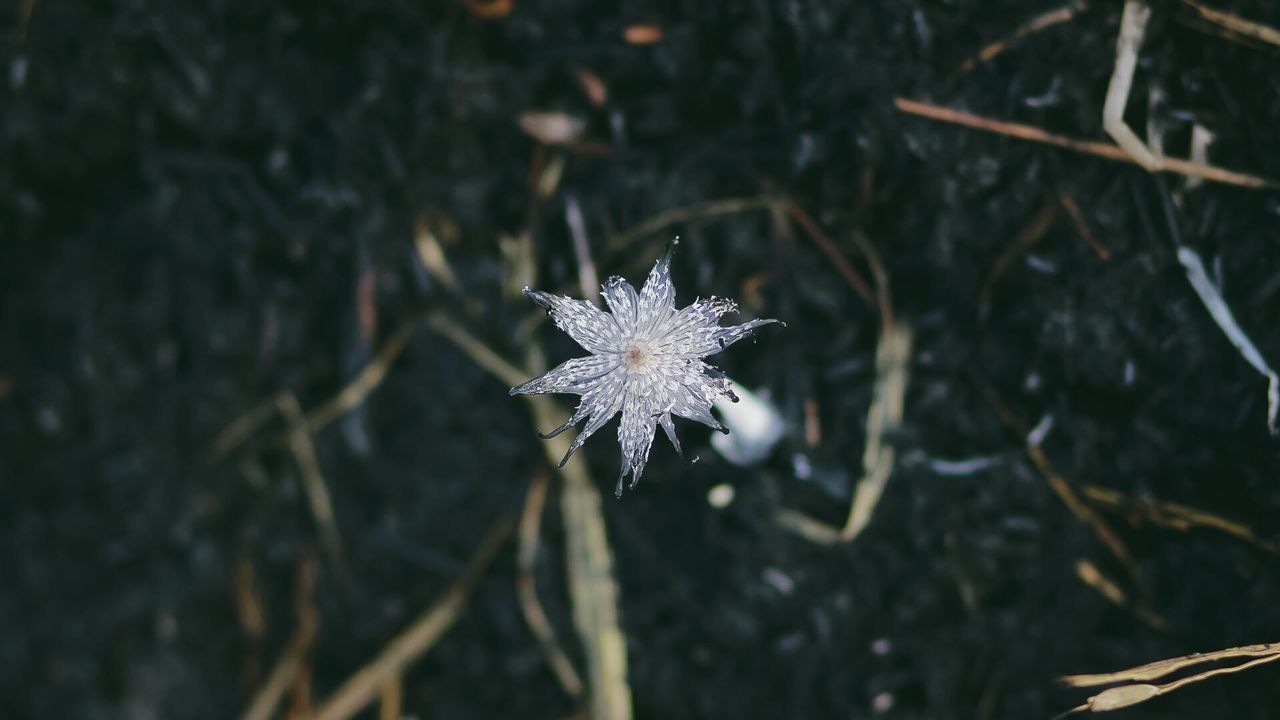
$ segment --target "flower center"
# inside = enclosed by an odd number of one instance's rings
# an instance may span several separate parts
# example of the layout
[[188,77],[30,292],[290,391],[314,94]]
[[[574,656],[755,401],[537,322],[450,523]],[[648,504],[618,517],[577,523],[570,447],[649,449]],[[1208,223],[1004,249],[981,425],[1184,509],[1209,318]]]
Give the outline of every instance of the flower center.
[[627,370],[633,373],[645,373],[656,364],[656,357],[650,349],[640,343],[634,343],[627,346],[622,353],[622,363]]

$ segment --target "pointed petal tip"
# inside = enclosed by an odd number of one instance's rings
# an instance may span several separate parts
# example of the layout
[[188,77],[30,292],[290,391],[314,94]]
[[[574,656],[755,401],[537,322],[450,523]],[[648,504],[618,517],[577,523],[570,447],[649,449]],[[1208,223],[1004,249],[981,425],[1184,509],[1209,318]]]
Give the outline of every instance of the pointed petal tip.
[[540,291],[534,290],[527,286],[522,289],[523,294],[536,304],[545,308],[550,309],[551,304],[548,298],[548,294]]
[[[573,422],[572,417],[566,423],[546,433],[539,433],[539,436],[543,439],[550,439],[559,435],[572,426]],[[568,457],[567,455],[565,459],[567,461]],[[564,463],[562,461],[561,466],[562,467]]]

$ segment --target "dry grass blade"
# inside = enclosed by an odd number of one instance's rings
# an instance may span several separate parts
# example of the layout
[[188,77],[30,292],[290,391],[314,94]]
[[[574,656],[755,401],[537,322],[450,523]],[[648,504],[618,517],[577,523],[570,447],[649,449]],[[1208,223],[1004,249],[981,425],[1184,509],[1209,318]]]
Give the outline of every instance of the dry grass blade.
[[[559,471],[563,480],[561,502],[566,534],[566,552],[575,627],[584,646],[588,672],[589,716],[594,720],[628,720],[631,716],[631,692],[627,680],[626,643],[618,621],[618,592],[612,569],[612,556],[605,531],[600,498],[582,457],[577,454]],[[525,372],[502,357],[460,325],[442,314],[429,318],[429,325],[503,383],[514,387],[539,372],[535,367]],[[549,428],[561,426],[569,416],[552,399],[540,395],[523,396],[531,408],[536,427]],[[568,435],[559,435],[542,443],[549,462],[556,464],[567,451],[570,441]]]
[[426,610],[384,648],[378,656],[354,674],[315,711],[311,720],[344,720],[354,716],[380,696],[389,681],[402,675],[408,665],[430,649],[453,624],[465,609],[471,592],[510,535],[514,525],[509,517],[503,517],[488,531],[470,560],[463,574],[436,603]]
[[598,305],[598,288],[600,287],[596,270],[590,251],[590,244],[587,236],[584,217],[575,195],[568,194],[565,201],[565,209],[566,223],[569,228],[579,271],[579,280],[582,297]]
[[1005,51],[1009,45],[1027,36],[1056,25],[1070,21],[1077,14],[1087,9],[1086,1],[1081,0],[1047,11],[1020,26],[1008,37],[988,44],[975,56],[964,61],[960,67],[963,72],[971,71],[978,63],[987,63]]
[[277,415],[279,403],[279,395],[274,395],[264,399],[252,408],[234,419],[219,433],[213,442],[207,455],[210,461],[216,461],[225,457],[246,442]]
[[[1033,126],[998,120],[934,104],[899,97],[894,99],[895,107],[901,112],[1006,136],[1055,146],[1076,152],[1114,161],[1132,163],[1136,162],[1124,149],[1112,144],[1086,140],[1052,133]],[[1190,177],[1202,177],[1207,180],[1253,189],[1275,188],[1280,186],[1275,180],[1172,157],[1164,157],[1162,170]]]
[[311,435],[311,429],[295,395],[290,392],[283,392],[277,398],[277,406],[288,427],[287,435],[288,445],[299,467],[304,491],[312,517],[320,534],[321,542],[331,562],[345,582],[349,579],[341,537],[338,530],[330,494],[320,467],[318,456]]
[[1143,622],[1156,629],[1163,629],[1166,625],[1165,620],[1148,609],[1131,604],[1126,594],[1115,582],[1110,579],[1095,565],[1087,559],[1078,559],[1075,568],[1077,576],[1083,583],[1095,590],[1110,602],[1119,607],[1131,610]]
[[1256,40],[1280,47],[1280,31],[1270,26],[1244,19],[1232,14],[1215,9],[1193,0],[1182,0],[1185,4],[1192,8],[1205,19],[1231,32]]
[[384,380],[391,366],[402,352],[416,325],[416,320],[405,320],[384,343],[367,365],[345,386],[333,397],[317,408],[307,413],[306,418],[312,432],[318,431],[362,403]]
[[1056,206],[1053,202],[1046,202],[1027,225],[1020,230],[1012,243],[997,259],[983,284],[978,297],[978,317],[984,321],[989,317],[993,290],[998,281],[1015,261],[1026,253],[1044,237],[1052,226],[1057,215]]
[[[317,408],[304,415],[311,432],[319,430],[361,404],[384,380],[391,366],[402,352],[416,324],[416,320],[407,320],[401,324],[365,367],[335,395]],[[295,395],[285,391],[263,400],[228,424],[217,436],[211,446],[208,455],[211,461],[220,460],[236,450],[269,423],[282,408],[282,402],[288,403],[291,397],[294,408],[299,406]]]
[[309,554],[300,559],[295,587],[295,609],[298,625],[276,664],[242,716],[242,720],[267,720],[273,716],[278,705],[303,670],[306,658],[313,644],[319,625],[319,614],[313,599],[317,568],[313,557]]
[[[618,594],[601,508],[601,497],[590,478],[583,457],[576,454],[560,471],[562,478],[561,505],[565,526],[570,595],[572,599],[574,624],[583,642],[587,662],[589,686],[589,717],[595,720],[627,720],[632,716],[630,688],[627,679],[626,647],[617,612]],[[532,408],[535,421],[539,427],[559,427],[569,416],[546,396],[525,396]],[[557,463],[567,452],[570,442],[567,435],[561,435],[544,442],[548,462]]]
[[1025,426],[1006,406],[992,387],[984,383],[980,389],[990,405],[995,409],[1002,423],[1025,439],[1027,456],[1046,480],[1053,491],[1079,521],[1088,526],[1120,562],[1132,573],[1134,564],[1127,547],[1101,516],[1082,500],[1070,482],[1056,471],[1043,450],[1032,437]]
[[665,210],[610,238],[610,251],[615,251],[636,240],[666,229],[673,225],[725,215],[768,208],[771,202],[770,198],[757,196],[721,199]]
[[868,413],[867,437],[863,457],[863,476],[857,486],[846,523],[841,533],[841,540],[848,541],[854,539],[867,525],[891,474],[896,455],[894,447],[885,441],[887,432],[899,426],[903,418],[905,393],[907,385],[911,346],[911,331],[906,327],[895,323],[883,332],[877,348],[876,361],[877,373],[872,403]]
[[[1158,661],[1126,670],[1111,673],[1065,676],[1060,680],[1070,687],[1089,687],[1120,682],[1131,683],[1104,690],[1070,712],[1086,711],[1101,712],[1132,706],[1215,676],[1239,672],[1280,659],[1280,643],[1238,647],[1209,653],[1200,653]],[[1147,682],[1190,667],[1242,657],[1255,658],[1237,665],[1211,669],[1160,685]]]
[[517,564],[517,593],[526,622],[537,639],[548,663],[562,687],[569,696],[576,699],[581,696],[583,689],[581,678],[556,639],[555,632],[548,619],[537,596],[535,574],[542,514],[549,486],[549,478],[546,472],[540,471],[534,476],[529,488],[519,527],[519,546]]
[[1267,658],[1274,659],[1280,658],[1280,643],[1265,643],[1229,648],[1223,650],[1192,654],[1156,661],[1124,670],[1106,673],[1070,675],[1061,678],[1061,682],[1071,687],[1091,687],[1120,682],[1144,682],[1158,679],[1187,668],[1207,663],[1243,657]]
[[1271,553],[1280,555],[1280,544],[1259,538],[1248,526],[1183,504],[1154,500],[1133,500],[1114,490],[1092,485],[1082,487],[1083,496],[1092,503],[1136,515],[1150,522],[1177,530],[1184,531],[1195,528],[1217,530]]
[[886,442],[887,433],[902,424],[905,407],[905,394],[908,382],[912,335],[908,327],[895,321],[889,292],[887,275],[873,246],[861,234],[855,234],[855,242],[866,258],[876,280],[876,306],[880,310],[882,327],[876,354],[876,377],[872,401],[868,409],[865,444],[862,459],[863,475],[855,489],[846,522],[839,530],[795,511],[782,510],[777,517],[778,524],[813,542],[824,544],[852,541],[865,529],[885,489],[896,459],[896,452],[891,443]]
[[792,202],[786,202],[787,214],[798,224],[805,233],[830,260],[836,269],[856,293],[869,305],[874,306],[876,301],[868,283],[856,270],[809,214],[798,205]]
[[[1110,250],[1096,238],[1073,196],[1064,192],[1059,194],[1059,202],[1066,211],[1078,233],[1094,251],[1099,258],[1105,261],[1110,259]],[[1196,160],[1203,161],[1203,157]]]
[[379,720],[400,720],[403,716],[403,685],[402,678],[398,675],[391,678],[383,685],[379,706]]

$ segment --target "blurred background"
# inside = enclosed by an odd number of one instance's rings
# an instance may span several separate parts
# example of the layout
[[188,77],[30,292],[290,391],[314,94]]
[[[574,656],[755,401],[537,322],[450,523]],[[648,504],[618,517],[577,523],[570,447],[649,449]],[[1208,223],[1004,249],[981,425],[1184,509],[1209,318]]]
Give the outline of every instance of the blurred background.
[[[1114,1],[682,2],[624,4],[487,0],[301,3],[9,1],[0,11],[0,709],[3,718],[1053,717],[1098,691],[1062,687],[1060,675],[1118,670],[1158,659],[1280,639],[1280,461],[1267,425],[1267,385],[1206,310],[1175,254],[1179,244],[1195,251],[1264,359],[1280,363],[1280,197],[1275,188],[1201,181],[939,120],[947,108],[1098,143],[1123,4]],[[744,465],[729,461],[700,424],[677,421],[686,461],[658,437],[643,481],[619,500],[611,494],[620,459],[611,423],[559,472],[539,437],[576,398],[531,405],[508,387],[581,352],[518,292],[524,284],[573,295],[615,273],[637,282],[675,234],[678,304],[714,294],[739,299],[742,315],[786,320],[712,360],[761,399],[756,413],[783,431]],[[1259,178],[1280,178],[1280,46],[1186,2],[1154,3],[1126,116],[1140,137],[1159,135],[1169,156],[1187,157],[1208,131],[1207,162]],[[1116,717],[1265,717],[1280,701],[1279,669],[1269,666],[1195,683]],[[1214,0],[1216,12],[1275,26],[1280,15],[1259,0]]]

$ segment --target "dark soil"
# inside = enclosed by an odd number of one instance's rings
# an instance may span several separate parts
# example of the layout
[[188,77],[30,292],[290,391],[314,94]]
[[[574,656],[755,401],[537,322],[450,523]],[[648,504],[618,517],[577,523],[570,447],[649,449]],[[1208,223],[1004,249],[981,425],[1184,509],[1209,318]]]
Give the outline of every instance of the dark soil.
[[[1193,292],[1174,254],[1178,240],[1200,251],[1262,355],[1280,364],[1280,194],[1211,184],[1186,192],[1184,179],[897,113],[899,95],[1098,140],[1121,3],[1103,1],[965,73],[959,65],[1054,2],[702,2],[605,5],[517,0],[508,19],[482,20],[457,1],[302,3],[74,2],[7,2],[0,23],[0,710],[4,718],[227,718],[241,713],[295,627],[293,580],[302,558],[318,557],[320,628],[311,662],[312,695],[324,698],[455,580],[480,538],[499,516],[516,513],[545,458],[524,403],[424,326],[367,402],[314,437],[347,553],[348,581],[325,552],[277,421],[228,458],[210,462],[208,448],[227,423],[283,389],[312,409],[344,385],[403,320],[425,310],[457,313],[469,302],[484,320],[471,329],[511,358],[522,354],[519,327],[535,309],[503,291],[505,237],[531,233],[543,287],[578,290],[564,201],[580,201],[601,273],[640,278],[671,233],[683,236],[674,270],[681,303],[713,293],[741,298],[748,312],[787,320],[717,360],[737,380],[772,393],[791,434],[759,467],[733,467],[708,447],[705,427],[678,424],[694,464],[680,461],[660,436],[643,482],[618,502],[610,495],[619,460],[610,427],[585,446],[614,547],[637,717],[870,717],[971,718],[1049,718],[1088,695],[1059,687],[1059,674],[1113,670],[1185,653],[1280,639],[1280,563],[1273,553],[1214,529],[1161,527],[1130,511],[1099,510],[1134,556],[1129,569],[1059,500],[997,403],[1028,427],[1053,419],[1043,450],[1066,480],[1227,517],[1268,540],[1280,537],[1280,445],[1266,431],[1266,383],[1228,342]],[[1157,4],[1142,54],[1129,117],[1144,136],[1150,88],[1160,88],[1167,153],[1185,156],[1193,120],[1213,131],[1212,163],[1280,178],[1280,52],[1209,33],[1184,4]],[[870,526],[852,545],[818,546],[777,526],[783,507],[841,523],[860,471],[879,320],[801,229],[757,210],[686,222],[614,248],[607,238],[674,206],[763,194],[788,197],[807,210],[863,275],[870,274],[851,237],[863,232],[882,254],[897,315],[917,337],[896,469]],[[405,712],[423,718],[570,716],[576,708],[557,685],[518,609],[510,544],[480,582],[464,617],[404,678]],[[1116,717],[1268,717],[1280,706],[1280,669],[1269,666],[1200,683]],[[538,587],[553,622],[580,664],[568,603],[558,505],[546,513]],[[542,150],[516,123],[526,110],[559,111],[588,121],[584,143],[565,151]],[[455,298],[419,265],[413,241],[417,221],[435,228],[467,297]],[[250,568],[266,624],[258,640],[236,611],[237,568]],[[1045,205],[1058,207],[1052,225],[993,281],[993,270]],[[558,153],[567,158],[556,194],[536,204],[529,174]],[[1078,578],[1077,563],[1089,561],[1126,593],[1120,607]],[[547,324],[535,331],[554,362],[579,352]],[[1109,257],[1103,260],[1059,205],[1069,195]],[[608,86],[607,104],[594,107],[576,77],[591,70]],[[656,23],[663,39],[645,47],[623,41],[626,26]],[[1266,2],[1223,3],[1253,20],[1280,22]],[[805,401],[817,402],[821,442],[805,444]],[[726,509],[709,506],[708,489],[727,482],[737,493]],[[979,458],[980,469],[957,475],[951,463]]]

